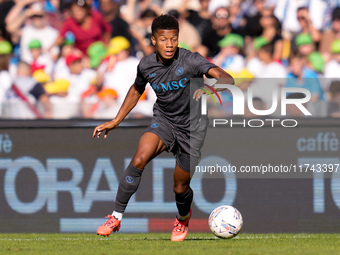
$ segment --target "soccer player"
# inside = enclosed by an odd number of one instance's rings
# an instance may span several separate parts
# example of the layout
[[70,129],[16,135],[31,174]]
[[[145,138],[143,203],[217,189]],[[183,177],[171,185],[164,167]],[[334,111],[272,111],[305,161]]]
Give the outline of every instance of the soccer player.
[[147,82],[151,85],[157,96],[157,100],[154,106],[154,114],[151,125],[147,128],[140,139],[136,153],[132,159],[130,164],[125,170],[120,180],[112,215],[107,216],[108,220],[97,229],[97,234],[107,236],[114,232],[119,231],[123,214],[130,198],[138,188],[144,168],[148,162],[164,151],[172,152],[177,160],[174,172],[174,183],[173,188],[178,211],[171,237],[171,241],[183,241],[188,233],[188,226],[191,215],[191,205],[193,198],[193,192],[189,185],[195,167],[199,161],[201,149],[208,125],[208,118],[204,115],[192,118],[190,112],[191,107],[198,109],[200,105],[198,101],[203,93],[201,89],[193,90],[190,94],[190,78],[203,78],[204,75],[218,79],[225,78],[228,84],[233,84],[234,80],[231,76],[220,68],[211,63],[199,54],[178,47],[178,38],[179,28],[178,21],[172,15],[162,15],[154,19],[152,26],[152,43],[155,47],[156,52],[143,58],[138,65],[135,83],[131,86],[121,107],[115,118],[111,121],[101,124],[94,129],[93,137],[99,137],[104,132],[105,139],[109,131],[116,128],[134,107],[145,89]]

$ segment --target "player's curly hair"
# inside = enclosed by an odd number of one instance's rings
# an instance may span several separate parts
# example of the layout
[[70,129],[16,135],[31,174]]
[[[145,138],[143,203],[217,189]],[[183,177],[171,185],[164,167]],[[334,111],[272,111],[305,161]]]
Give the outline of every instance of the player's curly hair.
[[167,14],[163,14],[154,19],[151,27],[152,31],[152,35],[154,36],[157,31],[161,29],[168,30],[170,30],[175,29],[179,31],[179,25],[177,20],[174,16]]

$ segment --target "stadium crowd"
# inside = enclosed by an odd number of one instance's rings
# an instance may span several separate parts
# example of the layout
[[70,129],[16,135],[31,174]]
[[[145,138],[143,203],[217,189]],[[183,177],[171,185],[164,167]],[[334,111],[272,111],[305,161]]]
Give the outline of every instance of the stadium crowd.
[[[235,77],[237,85],[243,90],[253,86],[253,104],[256,109],[267,109],[271,106],[272,88],[291,87],[307,88],[311,93],[311,98],[307,106],[314,116],[323,117],[340,117],[340,1],[332,0],[131,0],[0,0],[0,118],[30,119],[39,118],[65,119],[74,118],[112,118],[118,110],[136,76],[137,66],[141,58],[154,52],[151,42],[151,24],[154,18],[163,13],[173,14],[178,20],[180,25],[179,46],[199,53]],[[141,118],[151,116],[155,96],[150,85],[131,114],[129,118]],[[222,92],[223,109],[211,111],[216,117],[230,112],[232,98],[230,92]],[[299,116],[303,113],[296,109],[287,109],[290,116]],[[305,96],[298,93],[291,93],[288,98],[300,98]],[[249,111],[246,116],[251,117]]]

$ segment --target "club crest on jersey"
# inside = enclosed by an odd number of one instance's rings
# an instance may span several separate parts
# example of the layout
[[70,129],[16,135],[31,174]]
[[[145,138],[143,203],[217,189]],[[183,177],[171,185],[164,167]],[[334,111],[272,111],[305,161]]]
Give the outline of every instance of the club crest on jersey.
[[151,85],[154,90],[156,93],[160,91],[160,86],[158,86],[158,85],[154,83]]
[[184,71],[183,67],[177,67],[175,73],[178,77],[179,76],[183,75],[183,71]]

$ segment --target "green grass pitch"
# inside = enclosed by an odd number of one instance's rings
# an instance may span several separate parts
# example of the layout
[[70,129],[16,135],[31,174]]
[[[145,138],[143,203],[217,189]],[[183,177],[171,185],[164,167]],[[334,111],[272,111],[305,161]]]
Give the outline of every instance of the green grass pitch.
[[241,234],[233,239],[219,239],[208,233],[189,233],[186,240],[182,242],[171,242],[169,233],[127,234],[118,234],[114,233],[107,237],[101,237],[94,234],[0,234],[0,254],[42,254],[46,255],[51,254],[118,254],[122,255],[127,254],[162,254],[175,254],[179,255],[186,254],[194,255],[199,254],[209,255],[222,254],[250,254],[254,255],[259,254],[283,254],[287,255],[302,254],[340,254],[340,234]]

